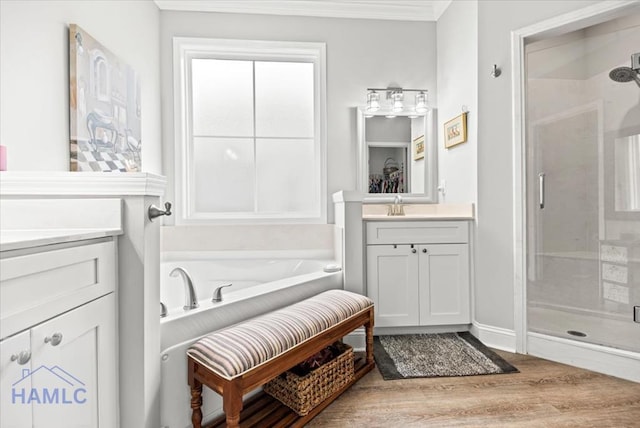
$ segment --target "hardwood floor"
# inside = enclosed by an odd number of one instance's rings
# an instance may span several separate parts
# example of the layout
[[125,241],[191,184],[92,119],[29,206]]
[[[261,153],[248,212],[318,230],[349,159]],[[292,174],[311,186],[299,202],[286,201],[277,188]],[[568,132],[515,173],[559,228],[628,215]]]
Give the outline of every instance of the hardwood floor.
[[359,381],[307,425],[309,427],[527,427],[640,427],[640,384],[525,355],[495,351],[519,369],[521,373],[451,378],[432,378],[384,381],[376,369]]

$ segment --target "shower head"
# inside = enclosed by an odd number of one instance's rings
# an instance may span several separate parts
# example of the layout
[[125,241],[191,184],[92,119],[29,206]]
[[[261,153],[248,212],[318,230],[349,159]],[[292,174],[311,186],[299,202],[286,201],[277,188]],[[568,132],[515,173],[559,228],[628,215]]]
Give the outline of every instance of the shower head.
[[638,71],[635,70],[629,67],[619,67],[610,71],[609,76],[613,81],[620,82],[629,82],[633,80],[640,88],[640,77]]

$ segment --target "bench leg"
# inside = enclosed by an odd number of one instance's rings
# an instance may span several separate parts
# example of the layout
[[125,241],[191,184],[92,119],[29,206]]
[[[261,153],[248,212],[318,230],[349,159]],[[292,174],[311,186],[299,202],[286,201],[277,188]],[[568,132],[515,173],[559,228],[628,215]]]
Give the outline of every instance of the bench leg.
[[194,428],[201,428],[202,418],[202,413],[201,409],[202,403],[202,390],[203,386],[202,383],[195,378],[196,364],[191,358],[188,358],[188,383],[190,387],[191,393],[192,422]]
[[232,381],[226,385],[223,391],[223,407],[226,417],[226,422],[227,428],[234,428],[239,427],[240,413],[243,407],[242,392],[237,382]]
[[366,341],[366,358],[367,364],[374,364],[373,349],[373,337],[374,317],[374,313],[372,308],[369,313],[370,314],[369,319],[365,325]]
[[191,386],[191,397],[192,419],[192,423],[194,428],[201,428],[202,418],[202,413],[201,409],[202,401],[202,383],[192,378],[190,382]]

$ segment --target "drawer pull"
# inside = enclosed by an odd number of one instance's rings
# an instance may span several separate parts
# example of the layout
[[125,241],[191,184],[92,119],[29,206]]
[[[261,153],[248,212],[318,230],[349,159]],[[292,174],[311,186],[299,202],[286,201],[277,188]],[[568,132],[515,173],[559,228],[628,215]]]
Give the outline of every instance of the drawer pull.
[[30,351],[22,351],[18,354],[14,354],[10,356],[11,361],[17,361],[18,365],[23,365],[30,361],[31,353]]
[[427,253],[427,249],[422,249],[423,254],[424,253]]
[[417,251],[414,247],[411,251],[412,253],[416,253]]
[[54,333],[51,337],[47,336],[44,340],[44,343],[51,343],[52,346],[58,346],[62,341],[62,337],[63,337],[61,333]]

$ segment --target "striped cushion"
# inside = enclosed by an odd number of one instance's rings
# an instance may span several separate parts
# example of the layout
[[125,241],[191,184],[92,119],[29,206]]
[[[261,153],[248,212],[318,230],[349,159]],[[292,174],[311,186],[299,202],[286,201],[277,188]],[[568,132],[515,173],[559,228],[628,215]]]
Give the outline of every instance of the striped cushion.
[[187,351],[188,355],[222,377],[230,379],[241,375],[245,372],[274,358],[295,346],[348,318],[372,306],[373,302],[365,296],[342,290],[330,290],[282,309],[262,315],[205,336],[192,345]]

